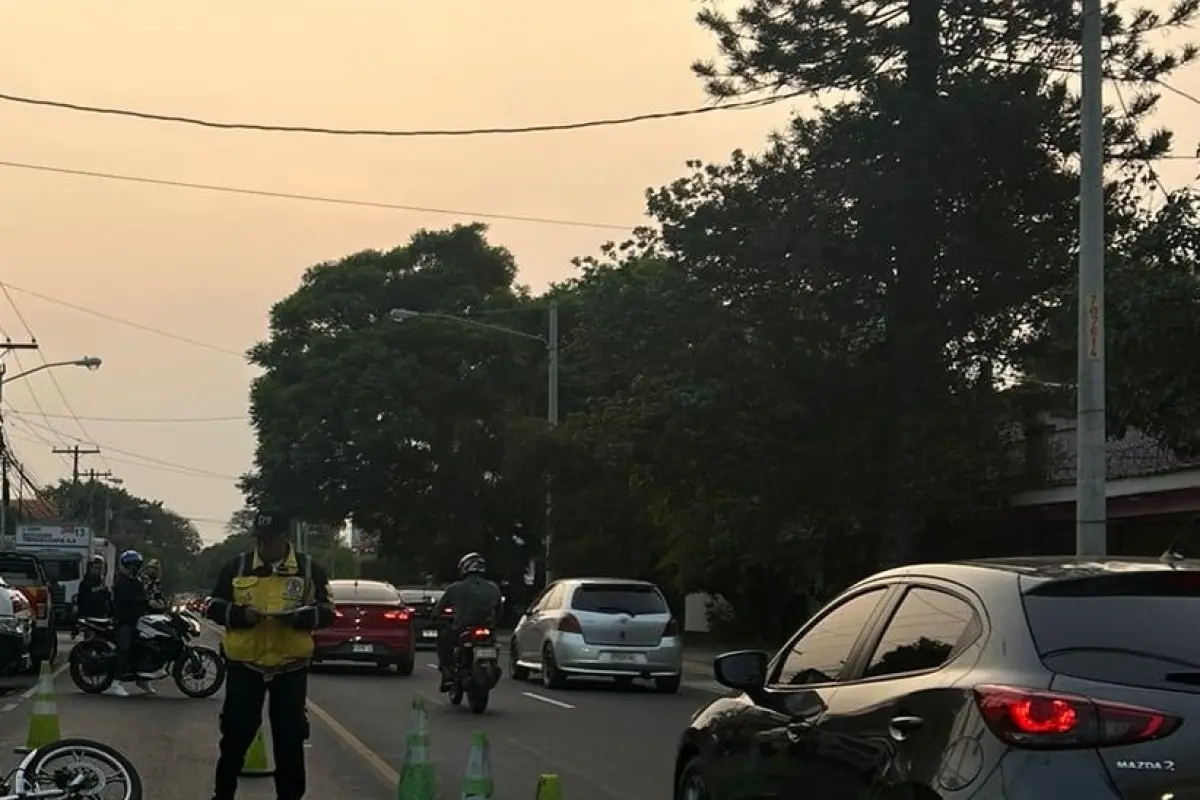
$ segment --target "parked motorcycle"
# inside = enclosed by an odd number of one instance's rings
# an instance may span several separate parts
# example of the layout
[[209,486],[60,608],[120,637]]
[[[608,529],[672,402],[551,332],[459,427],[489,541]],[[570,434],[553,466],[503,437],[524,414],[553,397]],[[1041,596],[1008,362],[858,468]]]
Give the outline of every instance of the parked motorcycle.
[[94,694],[104,692],[119,676],[121,680],[134,680],[137,673],[170,675],[181,692],[191,698],[202,699],[214,695],[223,685],[226,675],[226,665],[218,650],[191,642],[202,634],[199,622],[189,611],[148,614],[140,618],[135,629],[136,634],[129,658],[133,675],[115,676],[116,656],[115,630],[111,620],[81,619],[79,623],[85,639],[74,646],[70,654],[70,674],[73,682],[82,692]]
[[449,687],[447,691],[449,703],[459,706],[465,695],[472,713],[482,714],[487,708],[491,691],[500,680],[499,655],[494,632],[487,627],[469,627],[460,632],[452,660]]

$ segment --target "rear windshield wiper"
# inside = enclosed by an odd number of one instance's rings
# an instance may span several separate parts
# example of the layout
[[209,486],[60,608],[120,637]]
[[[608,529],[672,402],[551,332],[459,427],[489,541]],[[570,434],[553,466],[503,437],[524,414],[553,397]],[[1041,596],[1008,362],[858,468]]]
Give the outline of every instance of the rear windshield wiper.
[[615,613],[626,614],[630,616],[637,616],[636,612],[621,607],[611,606],[597,606],[595,610],[599,613]]

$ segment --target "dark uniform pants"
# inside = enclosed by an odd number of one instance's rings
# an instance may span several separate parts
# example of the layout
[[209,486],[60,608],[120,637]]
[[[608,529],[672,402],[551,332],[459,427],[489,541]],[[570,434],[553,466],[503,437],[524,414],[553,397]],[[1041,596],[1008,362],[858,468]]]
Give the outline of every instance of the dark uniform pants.
[[213,800],[234,800],[240,772],[243,768],[247,752],[261,724],[264,700],[269,696],[268,714],[273,742],[276,796],[278,800],[302,800],[306,787],[304,743],[309,735],[306,707],[307,687],[307,670],[297,670],[266,676],[238,662],[228,662],[228,674],[225,686],[225,697],[220,716],[220,750],[217,764]]
[[452,664],[454,652],[459,634],[460,629],[452,624],[440,629],[437,641],[437,652],[439,668],[444,674]]

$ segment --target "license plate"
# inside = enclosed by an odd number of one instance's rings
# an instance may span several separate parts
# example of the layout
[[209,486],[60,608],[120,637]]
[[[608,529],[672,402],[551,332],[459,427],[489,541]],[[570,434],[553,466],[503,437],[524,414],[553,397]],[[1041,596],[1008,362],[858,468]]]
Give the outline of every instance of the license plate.
[[437,637],[437,631],[433,630],[423,630],[422,633],[422,637],[428,639],[433,639]]
[[623,663],[633,663],[638,661],[636,654],[628,653],[610,653],[610,660]]
[[367,644],[354,644],[352,648],[352,652],[357,654],[360,653],[372,653],[374,649],[373,645]]
[[484,647],[478,647],[474,649],[474,660],[491,659],[496,659],[498,656],[498,652],[496,648]]

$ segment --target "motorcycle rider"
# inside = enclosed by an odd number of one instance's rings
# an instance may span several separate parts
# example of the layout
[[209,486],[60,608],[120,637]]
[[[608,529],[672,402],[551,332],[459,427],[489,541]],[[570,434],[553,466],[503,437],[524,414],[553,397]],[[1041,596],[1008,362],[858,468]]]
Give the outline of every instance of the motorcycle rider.
[[147,599],[152,610],[156,612],[161,612],[167,610],[167,602],[162,589],[161,576],[162,570],[160,561],[156,558],[150,558],[140,572],[139,576],[145,588]]
[[104,582],[107,565],[103,556],[98,554],[90,559],[86,573],[82,579],[76,598],[76,616],[80,619],[87,618],[100,619],[109,617],[111,612],[111,594]]
[[498,585],[484,577],[487,569],[486,559],[476,551],[463,556],[458,563],[458,569],[461,579],[447,587],[433,613],[433,618],[437,619],[448,608],[453,610],[453,623],[440,632],[437,644],[438,666],[442,676],[440,691],[448,691],[451,686],[451,674],[455,649],[458,637],[463,629],[470,626],[482,626],[493,627],[500,615],[503,598]]
[[[139,552],[131,549],[122,553],[118,560],[118,568],[114,577],[112,593],[112,606],[116,646],[115,681],[104,693],[114,696],[128,697],[129,693],[123,682],[124,677],[129,674],[131,653],[136,637],[136,626],[140,618],[151,611],[144,586],[137,574],[145,561]],[[139,689],[148,694],[156,693],[149,680],[161,676],[138,674],[136,682]]]
[[332,625],[334,614],[327,572],[307,554],[296,552],[287,538],[291,525],[286,516],[260,510],[254,519],[255,548],[230,560],[219,574],[206,610],[207,617],[225,628],[223,647],[228,667],[224,701],[220,716],[220,741],[213,800],[234,800],[245,757],[262,723],[264,699],[270,693],[268,712],[274,741],[276,800],[302,800],[306,786],[304,745],[310,731],[306,712],[308,667],[313,653],[312,631]]

